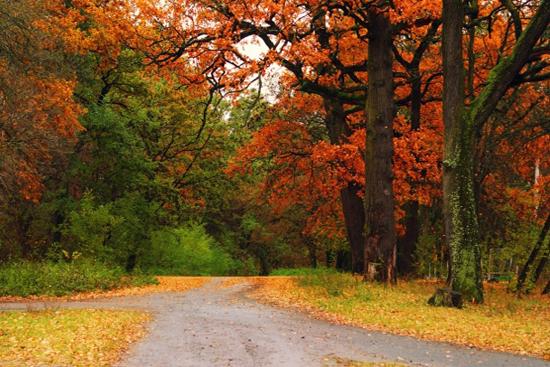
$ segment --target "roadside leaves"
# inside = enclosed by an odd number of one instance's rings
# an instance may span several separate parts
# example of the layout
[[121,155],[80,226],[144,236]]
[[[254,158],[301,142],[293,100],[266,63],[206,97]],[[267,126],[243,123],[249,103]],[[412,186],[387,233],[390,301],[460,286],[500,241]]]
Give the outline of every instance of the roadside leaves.
[[35,312],[0,312],[0,365],[15,366],[21,367],[26,366],[48,365],[63,366],[109,366],[116,362],[122,353],[129,345],[142,337],[145,333],[144,324],[151,318],[147,313],[134,311],[80,310],[73,310]]

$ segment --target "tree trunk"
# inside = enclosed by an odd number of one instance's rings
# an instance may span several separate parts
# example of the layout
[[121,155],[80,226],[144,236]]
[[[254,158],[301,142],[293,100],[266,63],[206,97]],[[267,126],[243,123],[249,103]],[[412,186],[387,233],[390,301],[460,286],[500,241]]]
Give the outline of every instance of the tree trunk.
[[543,295],[550,294],[550,280],[549,280],[546,285],[542,292]]
[[476,211],[474,187],[474,153],[477,146],[477,137],[499,102],[528,61],[534,47],[544,34],[550,20],[550,0],[543,0],[527,26],[518,38],[510,55],[503,57],[491,71],[486,84],[476,98],[472,100],[467,110],[464,105],[464,70],[462,46],[462,29],[464,18],[464,2],[460,0],[444,0],[442,21],[443,25],[443,72],[444,76],[443,107],[445,130],[443,173],[443,193],[446,239],[450,249],[451,263],[450,284],[453,291],[460,292],[465,300],[483,301],[483,292],[481,278],[481,263],[479,243],[479,230]]
[[308,253],[308,256],[310,260],[310,267],[313,268],[317,268],[317,262],[318,264],[317,257],[317,247],[314,240],[311,238],[307,237],[303,239],[306,244]]
[[351,248],[351,265],[353,273],[362,274],[364,270],[364,233],[365,215],[364,206],[362,200],[358,195],[359,185],[353,182],[349,182],[347,186],[342,189],[340,194],[341,198],[348,240]]
[[[521,269],[519,273],[516,288],[516,292],[521,292],[525,286],[525,282],[534,264],[545,241],[547,234],[550,229],[550,213],[546,219],[544,226],[539,235],[538,239],[533,248],[527,260]],[[546,263],[545,256],[543,256],[535,272],[535,276],[531,279],[536,282]],[[547,251],[545,254],[547,260]]]
[[351,252],[347,249],[341,249],[336,252],[336,258],[335,265],[336,269],[347,272],[351,271],[352,267],[352,263]]
[[414,256],[418,239],[420,232],[420,223],[418,217],[418,213],[419,205],[417,201],[413,201],[406,204],[404,208],[405,212],[405,234],[397,239],[397,269],[399,274],[403,276],[409,276],[415,273],[415,260]]
[[534,285],[537,283],[545,268],[548,262],[548,261],[550,254],[550,244],[547,244],[546,250],[545,251],[542,256],[536,269],[532,277],[532,281]]
[[483,299],[478,225],[473,183],[475,140],[474,122],[466,112],[464,106],[464,68],[462,56],[462,30],[464,15],[463,2],[459,0],[443,0],[443,63],[444,77],[443,108],[445,131],[443,170],[443,201],[446,239],[450,252],[451,261],[450,286],[453,291],[461,293],[464,300],[473,300],[480,303]]
[[[409,276],[415,273],[415,261],[414,256],[418,239],[420,232],[420,222],[418,216],[419,205],[418,201],[411,201],[404,206],[405,216],[405,233],[397,239],[397,269],[399,274],[403,276]],[[411,130],[416,131],[420,129],[421,111],[422,97],[420,72],[416,66],[411,71],[413,78],[411,85],[411,105],[410,110]]]
[[368,60],[368,71],[367,128],[365,164],[366,176],[365,210],[366,214],[365,237],[365,278],[390,283],[396,282],[395,264],[396,260],[396,238],[394,212],[394,198],[392,184],[393,177],[392,168],[393,146],[393,121],[394,115],[392,62],[393,62],[391,25],[386,12],[371,5],[368,10],[369,31]]
[[[358,196],[359,186],[356,182],[349,182],[347,186],[341,189],[340,194],[347,237],[350,245],[351,257],[351,270],[356,273],[363,274],[364,264],[364,234],[363,234],[365,219],[364,207],[361,198]],[[331,144],[343,144],[352,133],[346,122],[344,109],[341,102],[332,98],[325,98],[324,103],[327,117],[325,121],[329,137]]]

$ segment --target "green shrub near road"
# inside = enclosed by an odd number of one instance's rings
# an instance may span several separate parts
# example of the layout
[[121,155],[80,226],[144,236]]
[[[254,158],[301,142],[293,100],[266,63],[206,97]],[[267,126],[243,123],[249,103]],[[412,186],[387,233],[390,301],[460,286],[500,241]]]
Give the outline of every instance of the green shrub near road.
[[60,296],[81,292],[112,289],[125,286],[149,284],[157,282],[154,278],[141,275],[128,276],[121,268],[109,266],[92,260],[79,259],[71,262],[19,262],[7,264],[0,266],[0,296],[26,296],[37,295]]
[[271,275],[280,276],[299,276],[299,285],[306,287],[316,287],[325,289],[328,295],[333,296],[341,296],[345,289],[356,288],[360,283],[354,276],[349,273],[340,272],[333,268],[318,267],[314,269],[310,268],[278,269],[272,272]]

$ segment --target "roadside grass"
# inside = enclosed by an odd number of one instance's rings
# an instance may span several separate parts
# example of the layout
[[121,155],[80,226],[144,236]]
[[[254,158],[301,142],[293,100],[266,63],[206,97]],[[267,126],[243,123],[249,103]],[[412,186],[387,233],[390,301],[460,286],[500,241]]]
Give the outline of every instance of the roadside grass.
[[80,310],[49,310],[25,312],[17,311],[0,313],[0,366],[43,366],[47,365],[62,366],[112,366],[131,343],[141,338],[145,333],[145,323],[151,318],[147,313],[134,311]]
[[125,273],[123,269],[88,259],[80,259],[70,262],[32,262],[24,261],[0,265],[0,296],[26,297],[31,296],[63,296],[82,292],[103,291],[119,288],[137,286],[142,286],[157,283],[156,279],[148,275],[139,274],[129,275]]
[[212,279],[209,277],[194,277],[172,276],[160,276],[153,277],[154,283],[150,282],[142,283],[135,285],[123,282],[119,284],[118,288],[107,290],[98,289],[94,291],[78,292],[63,296],[59,296],[37,295],[25,297],[15,296],[6,296],[0,297],[0,303],[5,302],[49,301],[74,301],[101,298],[105,298],[129,296],[135,296],[165,292],[183,292],[200,287]]
[[259,286],[252,296],[265,302],[285,307],[295,307],[309,312],[315,316],[338,323],[347,324],[383,331],[486,349],[538,356],[550,360],[550,298],[536,295],[518,299],[512,294],[507,293],[504,287],[489,285],[485,288],[486,301],[483,305],[467,304],[461,309],[434,307],[427,305],[427,300],[439,284],[432,282],[418,281],[400,282],[395,288],[376,284],[367,284],[349,274],[321,271],[305,276],[295,277],[255,278],[251,281]]

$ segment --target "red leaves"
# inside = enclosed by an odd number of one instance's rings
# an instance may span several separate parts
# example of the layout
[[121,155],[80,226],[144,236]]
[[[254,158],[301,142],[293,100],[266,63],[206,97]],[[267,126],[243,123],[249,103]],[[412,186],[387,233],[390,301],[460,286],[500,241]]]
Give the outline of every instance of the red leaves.
[[[306,208],[311,214],[306,225],[306,231],[322,231],[328,236],[343,235],[340,190],[350,182],[356,182],[363,186],[365,181],[362,153],[365,145],[364,129],[356,130],[349,139],[349,143],[334,145],[323,140],[315,142],[304,125],[299,123],[278,120],[265,126],[253,135],[252,140],[240,150],[228,169],[228,173],[251,174],[261,161],[266,174],[260,191],[267,195],[270,206],[277,213],[281,213],[297,205]],[[418,201],[422,205],[430,206],[434,197],[440,196],[442,141],[442,126],[424,128],[417,131],[410,131],[405,120],[401,117],[395,121],[401,136],[394,139],[395,148],[394,163],[394,189],[399,206],[413,200]],[[396,219],[400,220],[405,213],[397,206]],[[437,122],[432,122],[432,126],[437,126]]]

